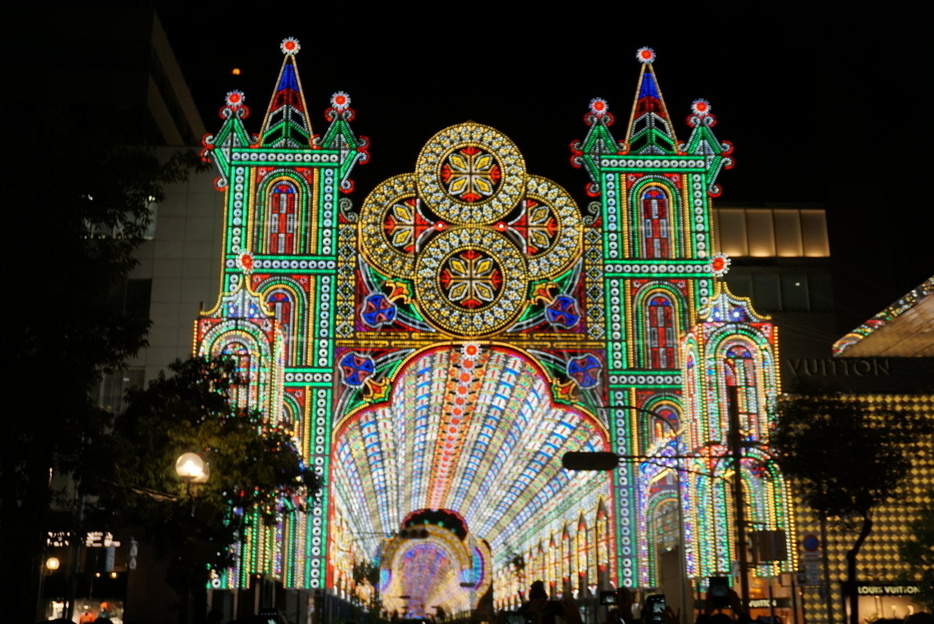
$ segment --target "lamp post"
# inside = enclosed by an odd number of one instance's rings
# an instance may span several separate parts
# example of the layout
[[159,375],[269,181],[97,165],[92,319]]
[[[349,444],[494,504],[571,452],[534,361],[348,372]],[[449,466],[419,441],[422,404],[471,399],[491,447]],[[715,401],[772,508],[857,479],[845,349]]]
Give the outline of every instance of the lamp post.
[[[175,470],[177,475],[185,484],[187,497],[189,501],[190,517],[194,518],[194,495],[193,486],[206,483],[210,474],[209,469],[202,458],[195,452],[186,452],[179,456],[175,463]],[[187,573],[187,579],[182,600],[181,622],[188,623],[191,606],[192,567],[189,562]]]

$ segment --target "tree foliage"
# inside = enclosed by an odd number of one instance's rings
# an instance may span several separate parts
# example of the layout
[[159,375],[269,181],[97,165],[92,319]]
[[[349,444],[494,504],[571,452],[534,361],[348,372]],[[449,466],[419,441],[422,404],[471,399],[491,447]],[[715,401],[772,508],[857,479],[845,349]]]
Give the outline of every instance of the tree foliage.
[[919,583],[922,592],[914,599],[926,605],[929,610],[934,610],[934,489],[928,493],[925,505],[920,509],[920,513],[911,524],[909,528],[911,537],[900,546],[900,553],[903,559],[914,572],[914,578],[909,580]]
[[[780,402],[777,428],[772,432],[771,441],[782,469],[791,479],[797,492],[822,520],[837,519],[846,527],[857,531],[857,536],[846,556],[849,586],[855,587],[857,558],[862,546],[872,530],[872,512],[891,497],[910,469],[912,458],[920,437],[930,433],[931,424],[903,412],[870,408],[858,399],[829,395],[796,396]],[[851,592],[851,618],[857,617],[855,592]]]
[[[288,423],[266,418],[258,412],[235,409],[228,399],[228,391],[237,378],[232,361],[192,358],[171,364],[172,376],[162,374],[145,389],[129,392],[127,410],[117,419],[114,476],[118,486],[110,491],[114,499],[109,507],[120,510],[120,521],[144,527],[152,539],[168,547],[176,537],[166,523],[186,502],[188,496],[174,469],[176,457],[191,450],[204,459],[210,470],[209,481],[196,487],[195,498],[200,510],[214,510],[202,518],[201,537],[217,546],[205,563],[217,568],[231,563],[229,546],[236,541],[253,511],[259,511],[263,521],[272,522],[281,514],[306,511],[319,490],[318,474],[303,462]],[[160,492],[177,496],[178,505],[166,504]]]
[[784,472],[795,480],[799,494],[820,516],[860,520],[871,515],[872,510],[891,496],[911,466],[911,453],[922,427],[898,412],[879,410],[870,411],[860,402],[839,397],[800,396],[781,403],[777,430],[773,432],[771,440],[778,453],[778,460]]
[[[163,200],[165,185],[185,179],[191,159],[184,153],[163,161],[151,149],[118,147],[100,132],[86,128],[68,110],[36,103],[5,112],[10,122],[5,138],[9,174],[3,180],[6,238],[4,249],[8,297],[3,335],[7,360],[4,376],[7,422],[0,444],[0,562],[0,582],[12,596],[34,596],[46,530],[81,530],[80,522],[67,511],[82,494],[92,494],[85,476],[107,451],[110,416],[90,397],[104,370],[116,368],[146,344],[147,317],[115,305],[113,294],[123,285],[136,263],[133,256],[150,218],[150,203]],[[18,601],[11,619],[26,622],[32,619],[30,600]],[[64,483],[75,485],[78,496],[55,488]]]

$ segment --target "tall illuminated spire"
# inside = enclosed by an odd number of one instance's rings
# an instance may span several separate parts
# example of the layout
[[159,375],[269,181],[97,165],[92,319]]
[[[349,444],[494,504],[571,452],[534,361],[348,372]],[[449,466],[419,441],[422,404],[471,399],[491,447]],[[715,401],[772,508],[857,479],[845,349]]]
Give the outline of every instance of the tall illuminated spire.
[[295,59],[301,47],[295,38],[286,38],[280,47],[285,56],[276,87],[264,120],[261,132],[261,145],[265,147],[310,147],[310,138],[312,134],[310,122],[307,117],[307,110]]
[[676,139],[662,95],[657,83],[652,65],[656,53],[650,48],[641,48],[637,53],[637,59],[643,64],[626,138],[631,153],[640,154],[675,154]]

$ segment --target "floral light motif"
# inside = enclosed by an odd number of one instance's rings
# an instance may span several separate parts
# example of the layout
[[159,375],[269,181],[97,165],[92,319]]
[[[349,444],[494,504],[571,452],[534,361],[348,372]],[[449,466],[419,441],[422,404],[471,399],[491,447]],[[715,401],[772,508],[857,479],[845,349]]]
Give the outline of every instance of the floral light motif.
[[566,329],[571,329],[579,323],[581,318],[577,300],[573,297],[566,295],[559,295],[546,307],[545,312],[546,318],[551,325]]
[[395,319],[397,312],[397,307],[382,293],[373,293],[365,297],[360,314],[363,321],[367,326],[375,328],[391,324]]
[[292,37],[288,37],[281,42],[280,47],[282,53],[288,56],[293,56],[297,54],[300,50],[301,46],[299,42],[296,38]]
[[476,202],[493,195],[501,177],[501,170],[495,159],[490,153],[473,146],[468,146],[449,155],[447,161],[441,169],[441,176],[444,183],[448,185],[448,191],[452,196],[457,197],[466,202]]
[[254,258],[252,253],[248,252],[245,252],[240,254],[237,258],[237,264],[240,269],[243,273],[247,274],[251,273],[254,267]]
[[433,224],[427,220],[417,208],[417,198],[408,198],[404,200],[394,203],[391,210],[387,212],[384,227],[387,239],[396,247],[406,253],[414,252],[416,243],[425,231],[431,228]]
[[551,247],[558,230],[558,223],[552,211],[547,205],[528,198],[525,203],[525,208],[519,218],[509,224],[512,228],[521,234],[526,244],[526,251],[531,255],[542,252]]
[[370,356],[362,355],[351,351],[340,360],[339,365],[344,384],[353,387],[359,387],[363,386],[367,379],[372,376],[375,371],[375,364],[373,360]]
[[654,62],[656,57],[655,53],[653,49],[649,47],[642,47],[637,51],[636,56],[637,59],[640,63],[647,64]]
[[714,275],[719,278],[723,277],[728,271],[730,267],[730,258],[724,253],[721,252],[714,255],[711,260],[711,269]]
[[608,104],[606,100],[602,98],[593,98],[590,103],[590,110],[593,115],[597,117],[602,117],[608,113]]
[[447,266],[441,271],[440,280],[442,286],[446,289],[449,300],[457,303],[467,308],[475,308],[491,302],[495,299],[501,285],[503,277],[495,261],[490,257],[475,250],[468,250],[448,259]]
[[338,91],[333,94],[331,98],[331,106],[338,111],[343,111],[350,107],[351,99],[347,93],[343,91]]
[[474,362],[481,354],[481,348],[479,344],[475,342],[468,342],[463,344],[461,351],[461,356],[464,361]]
[[696,99],[692,104],[691,109],[694,114],[700,116],[705,116],[711,114],[711,108],[710,104],[707,100],[703,99]]
[[567,374],[580,388],[585,389],[593,388],[598,384],[603,365],[597,357],[589,353],[580,357],[569,359],[567,366]]
[[227,106],[233,109],[238,108],[243,105],[245,100],[245,96],[243,92],[238,90],[231,90],[226,95],[225,102]]

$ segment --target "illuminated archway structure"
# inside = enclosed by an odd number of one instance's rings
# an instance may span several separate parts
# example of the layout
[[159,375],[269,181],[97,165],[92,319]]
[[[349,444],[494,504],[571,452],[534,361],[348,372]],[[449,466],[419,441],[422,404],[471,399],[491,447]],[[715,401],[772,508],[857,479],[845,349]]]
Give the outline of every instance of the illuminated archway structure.
[[[625,140],[617,141],[609,131],[614,119],[603,99],[591,101],[586,138],[572,146],[574,164],[588,171],[593,202],[583,212],[565,188],[527,171],[523,156],[509,138],[493,128],[470,122],[440,130],[423,148],[412,171],[381,182],[358,207],[339,194],[352,192],[351,170],[368,159],[367,140],[352,133],[350,97],[339,91],[324,114],[330,125],[322,137],[312,133],[296,64],[297,40],[283,41],[285,60],[259,135],[248,135],[243,93],[228,93],[220,133],[206,137],[204,155],[219,167],[217,185],[226,195],[222,298],[198,323],[196,350],[238,356],[251,368],[251,393],[270,416],[291,422],[302,452],[325,478],[321,503],[309,517],[284,518],[276,527],[255,526],[241,547],[239,567],[221,574],[221,587],[244,587],[253,572],[271,573],[287,587],[323,587],[345,598],[373,594],[352,577],[355,563],[377,561],[385,608],[422,613],[441,605],[447,613],[474,605],[492,588],[496,606],[514,605],[531,579],[544,579],[553,594],[582,593],[619,584],[652,586],[660,582],[657,547],[678,532],[689,576],[698,577],[720,569],[737,546],[719,477],[730,467],[698,458],[709,478],[675,479],[675,455],[697,455],[722,439],[723,414],[711,406],[728,383],[744,387],[746,435],[764,449],[777,386],[775,328],[717,282],[729,260],[714,252],[710,203],[719,169],[731,166],[730,146],[714,139],[709,103],[693,103],[688,142],[677,141],[652,68],[654,52],[640,49],[641,74]],[[750,462],[748,486],[756,520],[770,528],[791,528],[784,483],[764,456]],[[622,464],[615,473],[571,473],[560,468],[560,455],[581,449],[656,456],[651,462]],[[713,527],[724,537],[713,549],[700,548],[696,535]],[[432,578],[433,593],[413,591],[412,578]]]

